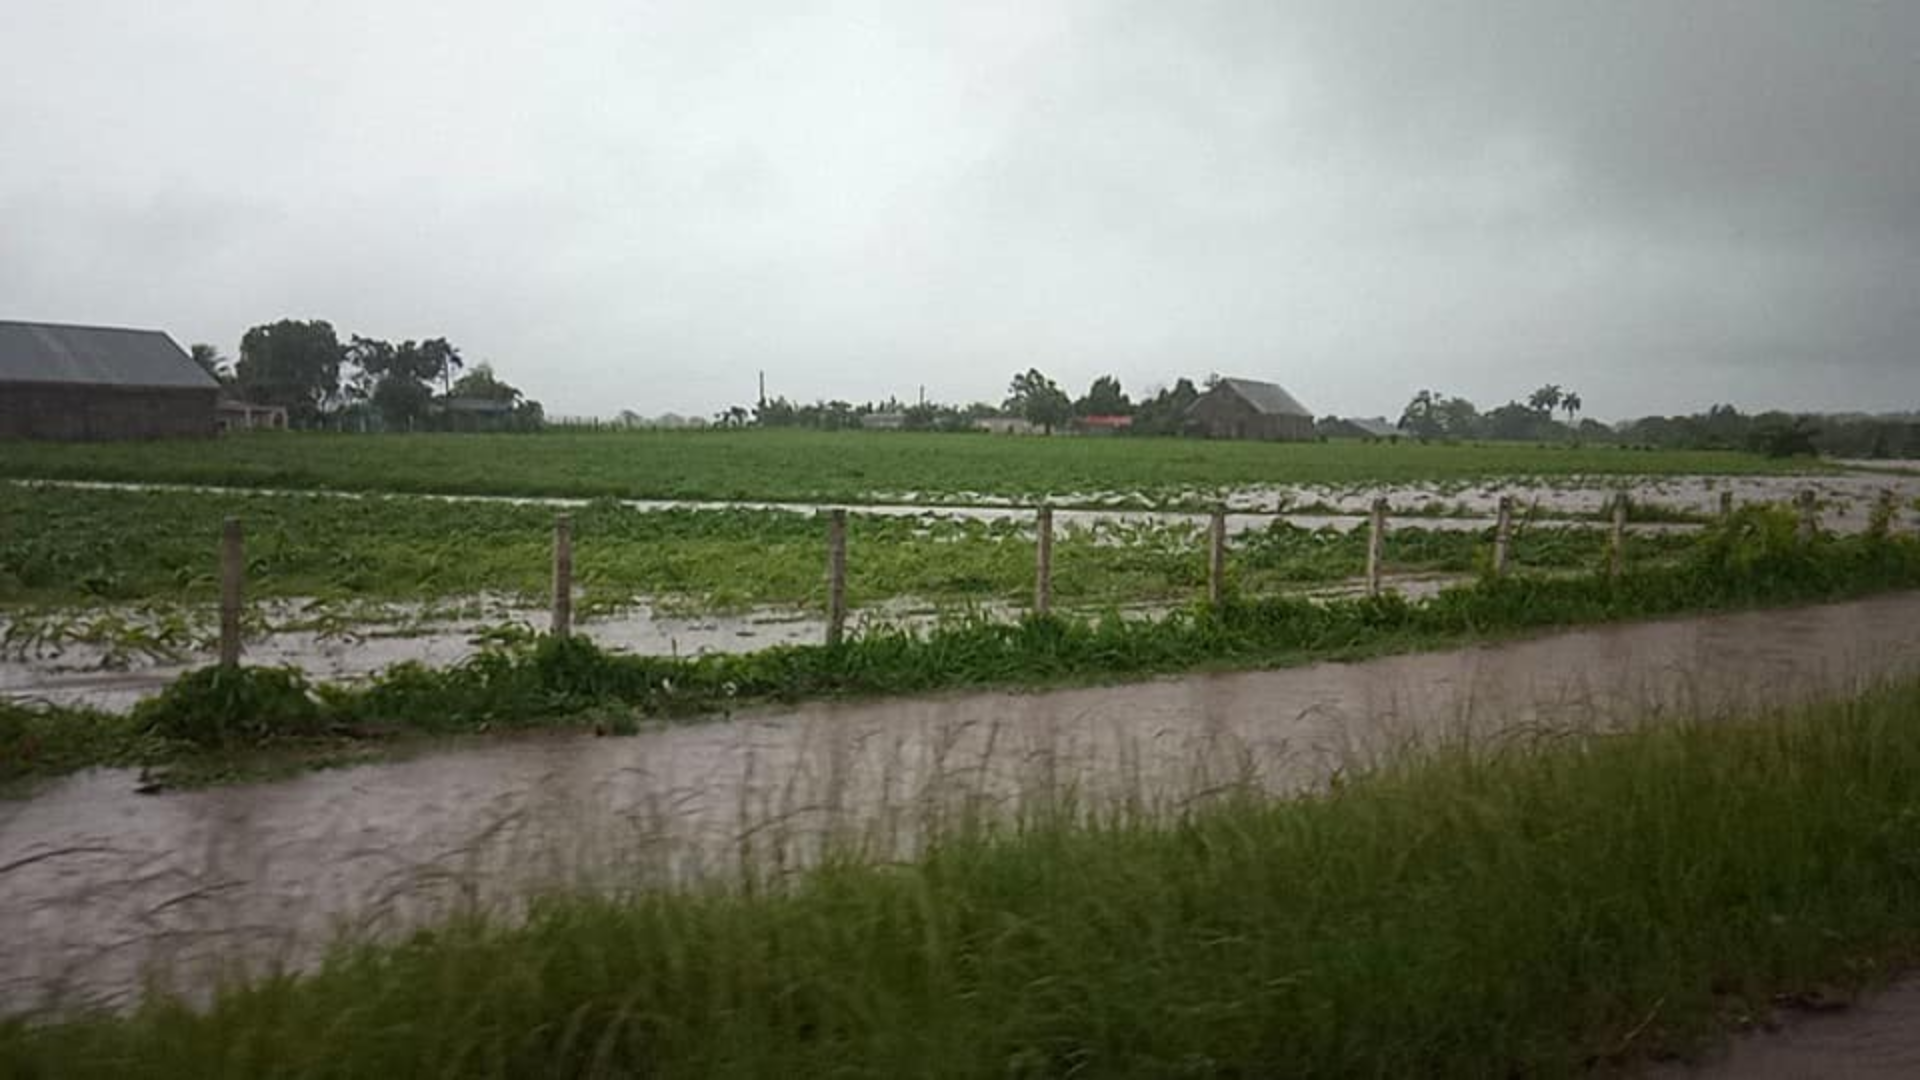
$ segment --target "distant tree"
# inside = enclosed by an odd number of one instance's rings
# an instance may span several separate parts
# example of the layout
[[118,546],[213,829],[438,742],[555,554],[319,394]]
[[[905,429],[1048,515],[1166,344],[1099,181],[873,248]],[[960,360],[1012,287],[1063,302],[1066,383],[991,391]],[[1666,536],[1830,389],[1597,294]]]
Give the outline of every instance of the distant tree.
[[492,401],[509,404],[518,404],[524,396],[520,390],[498,378],[490,363],[482,362],[472,368],[451,384],[449,396]]
[[383,340],[367,338],[356,334],[351,339],[344,352],[346,367],[343,373],[342,394],[348,401],[358,402],[370,401],[381,377],[393,368],[394,346]]
[[1498,440],[1523,441],[1540,437],[1543,414],[1530,400],[1527,404],[1511,401],[1486,413],[1484,429],[1487,437]]
[[1556,384],[1548,384],[1533,392],[1528,398],[1527,405],[1534,412],[1543,416],[1549,416],[1559,408],[1564,396],[1562,388]]
[[1431,439],[1438,438],[1464,439],[1478,436],[1481,420],[1478,409],[1469,399],[1457,396],[1444,396],[1430,389],[1417,392],[1405,408],[1397,425],[1402,431],[1419,438]]
[[388,429],[394,431],[409,431],[424,425],[432,399],[431,389],[423,382],[405,377],[389,376],[378,381],[370,394],[370,402]]
[[733,405],[716,413],[715,424],[721,427],[744,427],[751,416],[751,412],[746,407],[739,405]]
[[1561,398],[1560,407],[1567,415],[1569,424],[1573,423],[1576,415],[1583,408],[1583,401],[1577,392],[1568,391]]
[[1790,416],[1783,413],[1766,413],[1755,418],[1750,438],[1750,448],[1771,458],[1786,458],[1802,456],[1814,456],[1817,452],[1814,441],[1819,431],[1808,418]]
[[816,404],[818,421],[817,426],[830,431],[847,430],[858,426],[858,415],[850,402],[835,399]]
[[1201,395],[1199,390],[1190,379],[1182,377],[1170,388],[1162,389],[1152,397],[1142,401],[1136,410],[1129,433],[1137,435],[1169,435],[1182,434],[1187,428],[1187,412]]
[[1454,396],[1438,400],[1435,405],[1435,415],[1444,435],[1451,439],[1468,439],[1476,437],[1481,433],[1483,422],[1480,412],[1473,402],[1461,396]]
[[368,401],[390,430],[413,430],[424,426],[432,414],[433,384],[439,382],[444,396],[482,397],[511,404],[519,400],[519,390],[498,381],[490,366],[482,365],[484,376],[471,381],[465,376],[456,384],[451,373],[463,366],[457,349],[444,338],[395,343],[354,335],[342,353],[349,369],[344,392],[346,399]]
[[463,361],[457,349],[444,337],[425,340],[414,347],[412,342],[406,343],[415,349],[415,365],[420,378],[429,381],[437,380],[441,383],[444,395],[453,396],[452,373],[463,367]]
[[1423,389],[1415,394],[1404,409],[1397,425],[1401,430],[1418,438],[1438,438],[1444,433],[1437,411],[1438,397],[1433,390]]
[[344,396],[351,400],[366,400],[377,413],[387,429],[397,431],[415,430],[425,425],[433,395],[427,380],[435,373],[415,342],[407,341],[397,345],[384,340],[365,337],[355,334],[344,351],[350,371],[346,379]]
[[1036,368],[1014,376],[1006,403],[1007,409],[1020,415],[1049,434],[1058,426],[1070,420],[1073,413],[1073,401],[1055,383]]
[[214,345],[202,343],[192,344],[189,351],[191,359],[207,374],[223,385],[231,384],[234,379],[231,363]]
[[754,421],[759,427],[786,427],[795,425],[798,420],[798,409],[782,395],[768,400],[764,400],[754,409]]
[[1739,448],[1747,444],[1754,421],[1731,404],[1714,404],[1702,418],[1684,418],[1694,439],[1705,445],[1728,449]]
[[338,395],[345,352],[331,324],[323,320],[299,321],[290,319],[249,328],[241,341],[240,358],[234,366],[236,381],[249,401],[286,407],[291,423],[297,426],[312,426]]
[[1075,414],[1081,416],[1096,416],[1129,415],[1133,412],[1133,404],[1122,388],[1120,381],[1115,377],[1109,375],[1095,378],[1086,395],[1073,404]]

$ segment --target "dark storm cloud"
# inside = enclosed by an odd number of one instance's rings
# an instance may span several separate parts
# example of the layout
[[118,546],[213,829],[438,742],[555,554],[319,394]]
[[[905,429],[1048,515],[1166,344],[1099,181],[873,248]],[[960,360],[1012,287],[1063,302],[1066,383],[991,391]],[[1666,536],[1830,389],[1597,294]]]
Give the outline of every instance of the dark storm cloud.
[[392,337],[446,333],[564,412],[707,410],[750,397],[757,369],[793,396],[996,398],[1011,370],[1037,364],[1076,387],[1109,370],[1133,386],[1213,370],[1279,378],[1322,411],[1390,412],[1428,384],[1497,403],[1547,379],[1576,386],[1600,416],[1715,402],[1838,408],[1920,406],[1920,7],[1903,3],[1646,2],[829,5],[656,4],[266,5],[206,0],[165,7],[93,2],[40,6],[10,18],[14,49],[0,75],[0,311],[18,317],[153,324],[230,347],[247,324],[286,314],[327,316],[346,329]]

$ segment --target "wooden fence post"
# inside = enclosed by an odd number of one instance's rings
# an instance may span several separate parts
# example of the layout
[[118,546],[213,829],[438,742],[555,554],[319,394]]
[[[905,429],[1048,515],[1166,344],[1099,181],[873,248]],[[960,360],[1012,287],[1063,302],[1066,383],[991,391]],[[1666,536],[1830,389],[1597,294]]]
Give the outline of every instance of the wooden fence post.
[[1608,571],[1610,576],[1618,577],[1624,572],[1626,531],[1629,502],[1628,492],[1620,491],[1615,496],[1612,503],[1612,522],[1609,536],[1608,555]]
[[556,515],[554,526],[552,558],[552,611],[550,632],[555,638],[567,638],[571,634],[573,574],[571,520],[569,514]]
[[838,646],[843,642],[847,610],[846,603],[846,510],[837,508],[829,511],[827,576],[828,602],[826,642],[829,647]]
[[1051,588],[1053,533],[1053,512],[1051,507],[1042,505],[1037,511],[1036,524],[1036,572],[1034,610],[1037,615],[1048,615],[1051,611]]
[[1227,536],[1225,510],[1217,507],[1211,514],[1209,533],[1209,603],[1216,608],[1223,604],[1225,596],[1225,569]]
[[220,564],[219,665],[229,668],[238,666],[242,650],[241,627],[245,567],[241,521],[236,517],[228,517],[223,521]]
[[1512,512],[1513,508],[1512,496],[1502,495],[1498,501],[1493,551],[1492,570],[1495,577],[1503,577],[1507,574],[1511,553]]
[[1722,521],[1728,520],[1733,516],[1734,508],[1734,496],[1732,490],[1722,490],[1719,497],[1719,515]]
[[1384,541],[1386,526],[1387,499],[1377,497],[1372,503],[1370,515],[1370,528],[1367,552],[1366,591],[1368,596],[1379,596],[1382,588]]
[[1897,531],[1899,514],[1896,494],[1892,488],[1882,488],[1878,495],[1876,508],[1870,520],[1870,528],[1877,535],[1883,537]]
[[1815,493],[1810,489],[1803,489],[1796,498],[1799,514],[1797,537],[1803,543],[1810,542],[1816,534],[1818,525]]

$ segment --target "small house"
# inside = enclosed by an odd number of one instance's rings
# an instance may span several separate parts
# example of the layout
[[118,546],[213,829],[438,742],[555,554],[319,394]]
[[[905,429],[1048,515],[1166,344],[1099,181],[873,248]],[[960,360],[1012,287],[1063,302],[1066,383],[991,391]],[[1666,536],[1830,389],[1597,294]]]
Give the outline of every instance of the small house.
[[994,434],[1011,435],[1025,435],[1040,434],[1042,429],[1038,426],[1020,417],[1004,416],[987,416],[975,420],[974,427],[979,430]]
[[1125,415],[1090,415],[1076,418],[1073,424],[1074,432],[1085,435],[1114,435],[1124,432],[1130,428],[1133,422],[1133,417]]
[[288,426],[288,413],[284,406],[259,404],[236,399],[222,397],[217,402],[215,412],[217,430],[222,433],[258,430],[286,430]]
[[1190,426],[1199,434],[1212,438],[1281,441],[1310,441],[1316,437],[1314,415],[1286,390],[1276,384],[1241,378],[1223,378],[1214,384],[1189,407],[1187,415]]

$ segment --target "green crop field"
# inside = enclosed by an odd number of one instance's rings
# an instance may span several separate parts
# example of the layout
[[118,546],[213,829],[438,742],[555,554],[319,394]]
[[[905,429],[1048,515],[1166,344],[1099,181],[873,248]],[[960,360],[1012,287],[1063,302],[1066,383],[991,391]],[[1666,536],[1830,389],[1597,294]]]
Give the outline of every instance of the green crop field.
[[[183,491],[139,491],[0,484],[0,608],[34,605],[90,605],[152,601],[207,602],[215,598],[216,538],[223,518],[241,518],[246,535],[249,592],[253,597],[428,601],[495,593],[538,599],[548,591],[553,507],[507,501]],[[576,576],[587,610],[647,597],[708,611],[762,605],[823,606],[825,525],[816,514],[774,509],[638,510],[605,500],[572,509]],[[1032,593],[1035,547],[1030,521],[850,514],[849,596],[858,605],[898,598],[937,602],[1020,601]],[[1191,599],[1206,583],[1205,544],[1198,524],[1170,521],[1059,527],[1055,547],[1054,594],[1062,603],[1102,604]],[[1252,594],[1339,581],[1363,572],[1366,540],[1361,528],[1310,530],[1277,524],[1232,540],[1229,565],[1234,583]],[[1462,573],[1474,570],[1490,542],[1481,532],[1408,527],[1389,534],[1386,563],[1393,572]],[[1522,528],[1514,552],[1519,567],[1570,570],[1599,566],[1607,540],[1599,527],[1558,525]],[[1637,561],[1678,553],[1692,542],[1685,536],[1634,535],[1628,554]]]
[[1139,496],[1156,503],[1205,501],[1208,493],[1236,487],[1287,484],[1354,485],[1611,475],[1760,474],[1808,468],[1733,452],[1645,451],[1607,447],[1326,443],[1280,444],[1163,439],[1028,438],[867,432],[713,431],[695,432],[548,433],[537,435],[393,435],[266,434],[193,442],[70,445],[39,443],[0,443],[0,477],[184,483],[224,486],[365,491],[644,498],[862,502],[891,495],[1114,498]]

